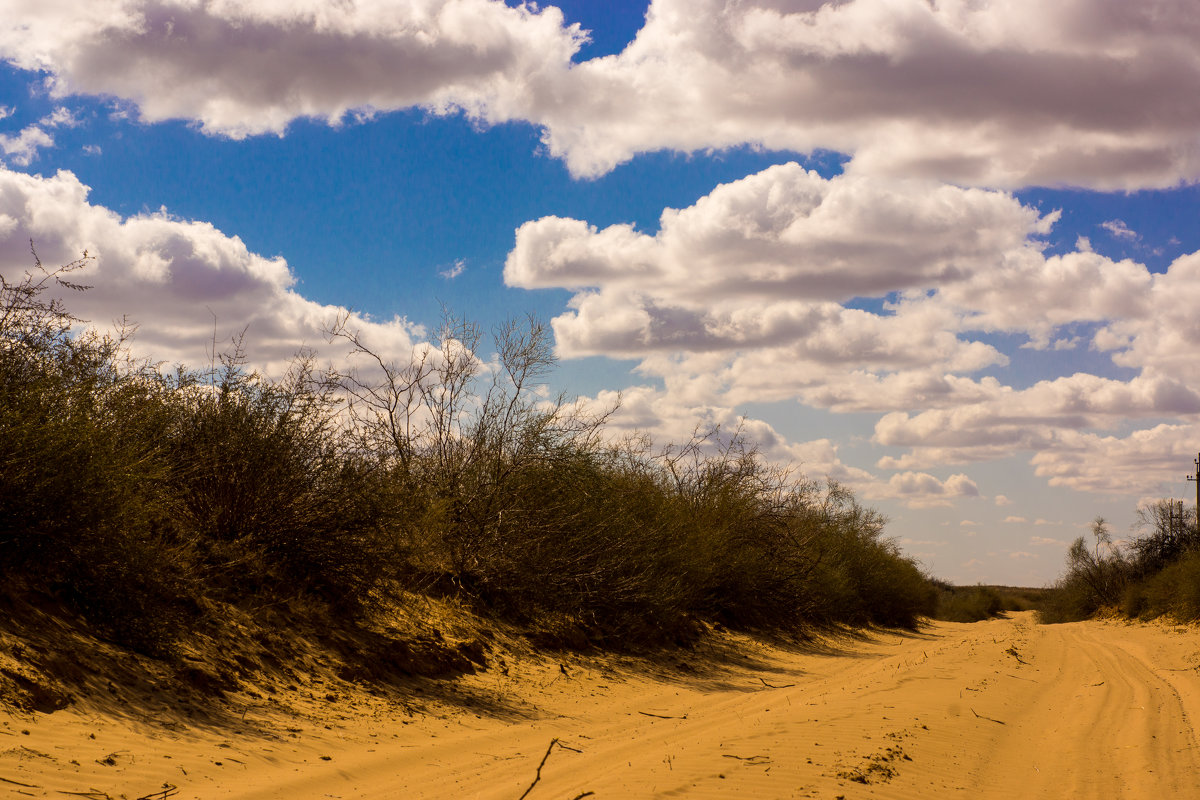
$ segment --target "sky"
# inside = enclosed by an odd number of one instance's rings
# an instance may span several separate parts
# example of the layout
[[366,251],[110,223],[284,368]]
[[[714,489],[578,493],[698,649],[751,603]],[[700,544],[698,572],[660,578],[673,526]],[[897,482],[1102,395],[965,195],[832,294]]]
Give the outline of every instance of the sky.
[[207,365],[212,347],[243,330],[252,366],[276,375],[302,346],[337,360],[322,332],[340,313],[378,350],[400,359],[431,337],[445,308],[489,327],[531,313],[551,324],[559,362],[550,387],[603,406],[621,399],[612,432],[647,431],[660,443],[686,440],[698,426],[740,427],[770,459],[846,485],[889,518],[888,533],[933,575],[959,583],[1049,584],[1060,573],[1066,546],[1102,514],[1118,538],[1131,536],[1138,505],[1162,497],[1195,498],[1186,478],[1200,447],[1200,19],[1191,0],[649,0],[578,0],[553,4],[460,0],[0,0],[0,273],[12,280],[31,268],[30,240],[46,265],[94,255],[72,309],[100,328],[124,317],[137,324],[136,351],[167,364]]

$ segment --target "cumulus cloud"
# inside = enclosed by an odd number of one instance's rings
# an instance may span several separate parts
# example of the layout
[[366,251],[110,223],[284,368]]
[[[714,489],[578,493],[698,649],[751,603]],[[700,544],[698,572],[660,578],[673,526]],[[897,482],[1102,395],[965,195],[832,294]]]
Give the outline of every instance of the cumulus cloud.
[[654,295],[669,287],[681,304],[706,304],[716,297],[839,301],[961,281],[996,262],[997,254],[1024,247],[1029,236],[1047,232],[1056,216],[1042,217],[1006,193],[968,189],[921,181],[869,179],[845,175],[827,179],[789,162],[719,187],[687,209],[663,211],[659,233],[651,237],[623,224],[599,231],[581,221],[549,217],[522,225],[504,271],[508,284],[528,288],[551,286],[574,289],[601,286],[636,290]]
[[[344,309],[314,303],[293,291],[294,278],[282,258],[267,259],[248,250],[241,240],[206,223],[181,220],[162,212],[125,218],[88,201],[89,188],[67,171],[45,179],[0,168],[0,272],[13,281],[32,267],[31,238],[43,263],[52,266],[76,260],[85,249],[96,260],[76,279],[93,287],[65,298],[71,311],[103,330],[125,313],[138,328],[135,350],[153,359],[196,366],[207,363],[206,350],[215,336],[223,340],[244,330],[252,365],[278,375],[301,346],[322,347],[324,330]],[[379,323],[359,316],[350,319],[366,340],[386,354],[403,359],[412,351],[416,331],[401,318]]]
[[723,437],[740,434],[766,458],[777,463],[794,465],[810,478],[821,480],[830,479],[856,488],[877,481],[870,472],[845,464],[838,455],[838,445],[826,438],[801,442],[790,441],[765,421],[740,414],[732,407],[690,400],[685,393],[668,391],[647,386],[635,386],[619,392],[603,391],[591,397],[580,398],[586,407],[598,412],[615,410],[609,418],[608,434],[616,439],[629,434],[650,433],[659,444],[688,442],[696,434],[719,428]]
[[876,423],[874,438],[880,444],[929,450],[928,458],[938,463],[980,460],[970,453],[976,449],[983,458],[993,458],[995,449],[1042,450],[1059,443],[1066,432],[1087,429],[1113,429],[1131,419],[1200,414],[1200,394],[1178,380],[1162,376],[1138,376],[1126,382],[1079,373],[1049,381],[1042,381],[1023,391],[1001,386],[991,399],[950,408],[927,410],[912,416],[905,412],[889,412]]
[[[35,124],[27,126],[14,136],[0,133],[0,150],[8,159],[11,164],[18,166],[28,166],[36,159],[41,149],[55,146],[53,136],[46,130],[61,127],[74,127],[78,125],[78,120],[72,111],[64,107],[56,107],[54,111]],[[0,107],[0,121],[11,114],[11,109]]]
[[193,119],[209,132],[233,136],[282,131],[298,116],[340,120],[347,114],[421,106],[441,112],[460,109],[485,122],[521,119],[543,127],[547,152],[564,159],[576,175],[598,175],[642,152],[666,149],[693,151],[747,144],[808,152],[820,148],[854,154],[854,171],[937,178],[961,184],[1004,186],[1073,184],[1102,188],[1169,186],[1200,177],[1200,149],[1195,138],[1200,110],[1193,101],[1200,86],[1200,26],[1190,5],[1180,2],[1128,3],[1117,0],[951,0],[854,0],[820,4],[806,0],[653,0],[637,38],[621,53],[572,65],[583,34],[554,8],[508,7],[498,0],[401,0],[331,5],[314,0],[279,2],[172,0],[10,0],[8,22],[0,28],[0,54],[22,68],[50,70],[57,91],[113,95],[135,102],[144,120]]
[[[848,174],[827,179],[787,163],[717,188],[689,208],[664,210],[658,232],[650,234],[625,224],[598,229],[581,220],[547,217],[521,225],[504,269],[507,283],[528,288],[558,287],[574,291],[567,310],[552,321],[561,356],[618,355],[638,359],[638,372],[659,379],[677,402],[732,408],[744,403],[792,400],[833,412],[878,413],[872,442],[894,450],[876,459],[875,468],[900,472],[878,497],[904,498],[916,486],[933,498],[952,496],[919,477],[938,467],[1039,453],[1038,473],[1083,490],[1096,485],[1085,478],[1056,475],[1058,455],[1069,461],[1079,434],[1101,435],[1136,424],[1200,417],[1200,366],[1189,355],[1200,343],[1200,328],[1186,310],[1200,306],[1200,253],[1181,257],[1162,275],[1132,260],[1114,261],[1087,250],[1047,256],[1040,240],[1058,219],[1024,207],[1009,194]],[[1023,335],[1027,348],[1066,352],[1083,348],[1111,353],[1114,363],[1138,370],[1132,378],[1075,373],[1017,388],[975,371],[1008,365],[1010,358],[980,334]]]
[[14,136],[6,134],[0,134],[0,149],[12,164],[19,166],[28,166],[34,160],[41,149],[54,146],[54,138],[38,125],[31,125],[26,127]]
[[83,5],[67,0],[9,0],[5,23],[0,24],[0,53],[21,68],[51,71],[56,94],[81,93],[117,96],[134,102],[143,120],[188,119],[199,121],[205,131],[234,137],[281,132],[297,117],[313,117],[339,122],[351,111],[391,110],[419,106],[445,110],[457,108],[498,121],[531,108],[535,91],[549,91],[582,41],[575,26],[565,26],[559,9],[510,8],[492,0],[415,0],[331,4],[317,0],[262,2],[255,0],[95,0]]
[[1166,496],[1183,481],[1182,468],[1191,463],[1196,451],[1195,443],[1200,437],[1200,422],[1173,424],[1163,423],[1149,428],[1136,430],[1124,436],[1108,435],[1085,431],[1063,433],[1060,446],[1034,454],[1031,460],[1037,475],[1047,479],[1051,486],[1066,486],[1074,489],[1115,494],[1136,494]]
[[[1057,214],[1040,215],[1005,193],[851,175],[827,179],[787,163],[719,187],[687,209],[666,209],[654,235],[624,224],[598,229],[581,220],[547,217],[522,224],[504,268],[507,284],[527,288],[561,287],[575,292],[567,311],[552,322],[561,356],[603,355],[643,358],[643,371],[665,378],[685,372],[761,399],[799,398],[806,403],[839,411],[881,411],[899,408],[948,408],[989,402],[1011,404],[1015,396],[997,381],[962,374],[1008,363],[1009,357],[972,333],[1021,334],[1031,348],[1062,350],[1090,346],[1115,352],[1118,365],[1139,366],[1157,360],[1177,367],[1182,320],[1163,323],[1156,294],[1200,292],[1197,269],[1187,257],[1179,259],[1166,276],[1153,276],[1144,265],[1080,251],[1046,257],[1039,239],[1057,221]],[[1189,413],[1197,395],[1179,383],[1180,370],[1163,369],[1128,387],[1088,375],[1039,386],[1015,399],[1031,406],[1026,416],[1045,416],[1045,407],[1110,406],[1089,414],[1122,414]],[[1080,324],[1097,327],[1094,338],[1060,331]],[[853,304],[855,298],[876,298],[876,311]],[[709,356],[726,352],[723,366]]]
[[664,210],[657,234],[645,234],[626,224],[599,230],[580,220],[547,217],[522,224],[505,265],[505,282],[523,288],[557,287],[575,290],[570,312],[553,320],[560,351],[566,356],[756,348],[788,345],[790,360],[866,365],[944,363],[949,371],[975,370],[1005,359],[988,344],[960,340],[950,331],[960,325],[953,309],[919,301],[896,304],[885,315],[842,306],[848,300],[971,282],[1011,254],[1037,248],[1030,238],[1048,232],[1057,215],[1041,216],[1005,193],[907,181],[841,176],[825,179],[791,162],[718,187],[690,208]]
[[912,508],[920,508],[940,506],[952,506],[954,498],[974,498],[980,495],[978,487],[967,475],[959,473],[942,480],[928,473],[909,472],[894,474],[885,484],[876,484],[862,488],[866,497],[873,499],[895,499]]
[[1166,273],[1153,275],[1142,293],[1138,306],[1140,312],[1114,319],[1095,334],[1094,343],[1099,350],[1111,352],[1113,360],[1118,365],[1170,376],[1193,383],[1200,383],[1200,361],[1193,356],[1200,343],[1200,316],[1194,312],[1200,305],[1200,252],[1180,256],[1169,267]]
[[1170,2],[1134,7],[1112,0],[945,2],[858,0],[837,3],[703,0],[654,0],[638,38],[621,54],[579,65],[572,76],[585,90],[541,114],[550,148],[581,174],[599,173],[640,151],[664,147],[688,151],[748,142],[804,151],[820,147],[855,153],[855,167],[877,173],[933,176],[958,182],[1003,185],[1071,183],[1109,188],[1172,184],[1197,177],[1200,161],[1194,136],[1198,112],[1191,100],[1200,84],[1197,23],[1187,4]]
[[1196,111],[1175,116],[1200,87],[1200,58],[1196,57],[1197,22],[1185,3],[1160,3],[1132,8],[1115,0],[944,2],[865,0],[837,3],[655,0],[639,37],[622,55],[582,67],[599,103],[608,87],[637,85],[651,107],[613,113],[610,125],[550,125],[550,141],[583,171],[601,168],[650,142],[685,150],[746,141],[802,150],[823,147],[856,154],[854,166],[878,174],[924,174],[958,182],[997,185],[1073,183],[1103,186],[1166,185],[1197,176]]

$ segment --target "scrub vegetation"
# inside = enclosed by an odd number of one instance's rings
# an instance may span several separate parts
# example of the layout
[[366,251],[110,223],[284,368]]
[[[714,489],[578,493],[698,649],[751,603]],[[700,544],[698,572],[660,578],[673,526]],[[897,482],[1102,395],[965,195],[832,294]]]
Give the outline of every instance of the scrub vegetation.
[[1066,571],[1048,596],[1039,614],[1043,622],[1064,622],[1082,620],[1101,613],[1117,613],[1130,618],[1150,619],[1165,616],[1184,622],[1200,620],[1200,534],[1194,509],[1186,509],[1177,500],[1161,500],[1138,510],[1137,537],[1123,544],[1114,544],[1107,523],[1100,517],[1093,522],[1090,542],[1081,536],[1068,549]]
[[954,622],[976,622],[1003,616],[1008,612],[1036,610],[1044,600],[1047,590],[1032,588],[981,585],[973,586],[954,586],[934,579],[938,592],[935,619]]
[[240,343],[205,370],[169,370],[130,358],[126,336],[77,332],[79,321],[48,290],[72,284],[85,259],[52,271],[37,265],[25,279],[0,286],[0,571],[6,593],[35,592],[77,615],[102,636],[143,652],[168,655],[189,632],[220,623],[220,614],[267,608],[320,608],[322,617],[352,626],[405,593],[451,597],[559,646],[596,646],[619,649],[688,643],[712,625],[791,634],[839,626],[914,626],[937,606],[937,589],[884,534],[885,520],[837,484],[815,482],[771,465],[737,431],[701,430],[689,442],[661,447],[640,436],[615,442],[605,431],[607,415],[544,393],[543,379],[554,363],[549,332],[534,320],[509,323],[487,338],[477,326],[449,317],[431,346],[393,364],[342,324],[328,333],[353,353],[341,371],[321,371],[301,355],[286,376],[272,381],[248,369]]

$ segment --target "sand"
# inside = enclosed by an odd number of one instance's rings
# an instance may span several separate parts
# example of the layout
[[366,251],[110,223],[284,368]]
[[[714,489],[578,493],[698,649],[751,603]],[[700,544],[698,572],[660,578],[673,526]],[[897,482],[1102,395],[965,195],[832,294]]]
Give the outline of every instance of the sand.
[[659,666],[595,657],[494,659],[488,670],[456,680],[450,693],[438,698],[382,699],[347,684],[300,687],[290,696],[251,698],[218,723],[185,717],[139,720],[83,701],[54,714],[0,715],[0,791],[33,797],[322,798],[477,798],[490,800],[604,798],[1147,798],[1200,796],[1200,636],[1196,627],[1104,621],[1039,627],[1026,612],[975,624],[932,623],[919,634],[872,633],[799,649],[729,638]]

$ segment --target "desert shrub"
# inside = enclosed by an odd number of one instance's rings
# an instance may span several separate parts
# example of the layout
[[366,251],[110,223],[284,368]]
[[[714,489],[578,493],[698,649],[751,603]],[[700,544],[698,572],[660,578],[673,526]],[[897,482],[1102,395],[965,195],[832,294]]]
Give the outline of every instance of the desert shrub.
[[1138,579],[1151,576],[1184,557],[1189,552],[1200,549],[1200,530],[1197,526],[1195,509],[1185,509],[1181,501],[1163,499],[1138,508],[1135,527],[1141,533],[1127,545],[1130,573]]
[[993,618],[1005,610],[1003,601],[999,593],[993,588],[984,586],[966,587],[956,587],[945,585],[939,587],[937,608],[934,615],[936,619],[957,622],[975,622]]
[[534,321],[501,325],[492,337],[495,358],[489,365],[477,353],[483,337],[478,327],[447,317],[433,346],[418,351],[409,362],[391,363],[343,325],[330,331],[353,347],[359,366],[338,375],[361,448],[388,460],[409,501],[407,519],[396,525],[418,573],[441,573],[429,582],[456,589],[483,607],[529,621],[545,615],[581,626],[602,638],[647,641],[686,637],[698,618],[740,627],[800,628],[807,625],[852,624],[912,625],[933,609],[933,594],[924,576],[882,535],[884,520],[836,485],[823,492],[816,484],[773,467],[736,431],[702,430],[687,443],[655,451],[644,437],[613,446],[601,434],[608,412],[588,413],[584,408],[538,394],[538,382],[554,364],[548,330]]
[[298,360],[286,377],[272,382],[242,370],[240,345],[215,375],[194,377],[179,389],[179,411],[166,436],[174,506],[178,521],[210,586],[223,588],[234,596],[287,591],[309,591],[351,605],[364,599],[380,577],[387,560],[381,530],[389,516],[373,463],[339,448],[335,417],[337,405],[330,386],[314,375],[310,361]]
[[1105,521],[1098,516],[1091,527],[1095,545],[1090,550],[1084,537],[1077,538],[1067,550],[1067,571],[1051,589],[1039,610],[1039,619],[1045,623],[1069,622],[1088,618],[1103,608],[1117,609],[1125,595],[1131,575],[1130,563],[1119,549],[1111,547],[1111,538]]
[[1140,582],[1128,592],[1122,611],[1130,616],[1151,617],[1167,615],[1180,621],[1194,621],[1200,619],[1200,551],[1193,550],[1186,553],[1156,573]]
[[67,276],[84,262],[0,286],[0,564],[5,576],[34,580],[71,603],[111,637],[155,653],[222,603],[263,606],[300,599],[344,611],[362,610],[389,582],[459,593],[479,606],[529,625],[622,646],[688,640],[709,620],[734,627],[796,631],[826,624],[912,626],[935,609],[936,594],[929,582],[884,534],[885,520],[834,483],[825,487],[770,464],[738,431],[705,430],[683,445],[655,449],[645,436],[614,443],[602,434],[609,414],[545,395],[540,382],[554,362],[548,329],[535,321],[506,323],[493,332],[491,360],[481,357],[481,330],[448,317],[434,346],[419,347],[406,362],[389,363],[343,327],[330,332],[352,344],[358,369],[321,374],[302,356],[288,375],[272,381],[247,370],[240,340],[213,370],[168,373],[129,359],[124,339],[71,331],[77,321],[43,292],[54,283],[73,288]]
[[1100,551],[1108,533],[1099,518],[1092,529],[1097,543],[1091,552],[1082,538],[1073,543],[1068,552],[1067,570],[1042,603],[1039,614],[1044,622],[1059,622],[1085,619],[1102,609],[1114,609],[1129,617],[1146,618],[1167,615],[1183,620],[1200,619],[1200,539],[1194,510],[1185,510],[1179,501],[1163,500],[1138,509],[1140,535],[1120,550]]
[[77,289],[66,276],[86,263],[82,260],[53,272],[38,264],[22,281],[0,283],[0,561],[7,577],[31,578],[47,589],[71,601],[102,630],[141,649],[156,650],[182,626],[186,616],[186,578],[179,570],[163,503],[165,467],[157,430],[171,414],[171,386],[152,369],[124,358],[123,339],[87,333],[72,337],[71,326],[77,322],[60,303],[44,299],[45,291],[56,284]]
[[196,618],[201,598],[212,591],[239,602],[260,593],[312,593],[347,606],[363,601],[385,573],[391,553],[379,529],[389,523],[393,497],[371,458],[342,447],[335,427],[333,394],[304,361],[284,380],[270,382],[240,369],[240,352],[233,353],[219,372],[165,374],[155,367],[129,359],[125,338],[71,331],[79,321],[45,293],[52,287],[80,288],[67,279],[85,260],[53,272],[37,267],[21,281],[0,283],[0,566],[3,576],[35,582],[73,605],[104,633],[145,651],[162,653]]

